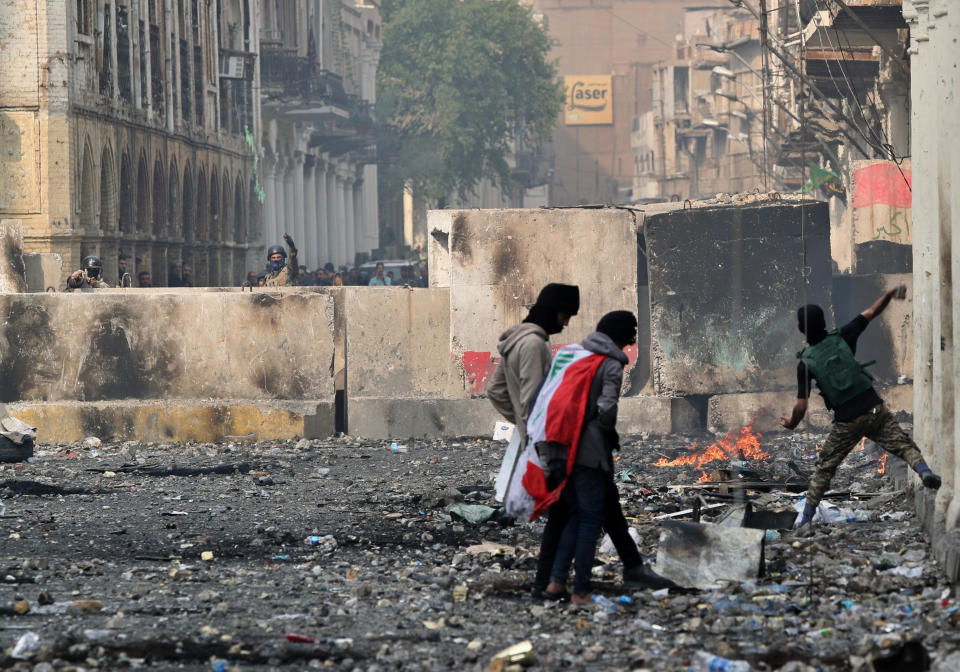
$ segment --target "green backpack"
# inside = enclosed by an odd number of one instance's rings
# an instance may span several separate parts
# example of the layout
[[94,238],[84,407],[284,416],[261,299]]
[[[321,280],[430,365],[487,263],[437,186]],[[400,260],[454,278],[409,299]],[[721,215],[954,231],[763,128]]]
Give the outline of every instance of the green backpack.
[[829,332],[824,340],[797,353],[797,357],[805,363],[809,371],[816,380],[826,405],[830,409],[834,409],[873,387],[873,377],[864,369],[875,361],[862,364],[856,360],[852,351],[837,329]]

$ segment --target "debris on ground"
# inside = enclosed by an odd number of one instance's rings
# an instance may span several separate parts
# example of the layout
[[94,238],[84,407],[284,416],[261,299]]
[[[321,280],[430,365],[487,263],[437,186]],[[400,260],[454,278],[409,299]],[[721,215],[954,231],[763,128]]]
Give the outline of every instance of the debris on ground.
[[[723,437],[625,438],[616,469],[623,507],[646,563],[659,571],[660,537],[672,522],[762,536],[763,562],[749,580],[714,579],[684,590],[626,590],[621,565],[613,549],[605,545],[594,566],[596,603],[586,607],[532,599],[529,592],[544,522],[521,526],[497,514],[493,486],[506,444],[488,439],[396,442],[343,439],[301,442],[159,444],[114,442],[104,437],[95,450],[76,444],[35,447],[35,461],[0,465],[0,498],[6,505],[0,551],[0,668],[17,670],[208,669],[469,670],[532,664],[532,669],[687,670],[714,658],[758,670],[956,669],[960,653],[960,603],[935,561],[914,514],[903,466],[868,444],[850,453],[824,501],[841,512],[835,522],[815,523],[806,539],[783,527],[802,497],[822,435],[764,435],[756,453],[740,455],[737,433],[726,445]],[[496,653],[518,644],[530,647],[520,660],[507,660]]]

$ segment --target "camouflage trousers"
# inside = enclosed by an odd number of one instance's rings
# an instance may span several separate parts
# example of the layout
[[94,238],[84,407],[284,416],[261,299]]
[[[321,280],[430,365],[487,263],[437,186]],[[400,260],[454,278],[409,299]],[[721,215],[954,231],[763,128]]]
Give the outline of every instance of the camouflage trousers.
[[850,452],[863,437],[869,438],[887,452],[903,459],[914,469],[923,459],[921,453],[911,437],[904,432],[891,413],[881,405],[850,422],[834,422],[825,444],[818,454],[815,472],[810,482],[805,501],[814,506],[819,504],[839,466]]

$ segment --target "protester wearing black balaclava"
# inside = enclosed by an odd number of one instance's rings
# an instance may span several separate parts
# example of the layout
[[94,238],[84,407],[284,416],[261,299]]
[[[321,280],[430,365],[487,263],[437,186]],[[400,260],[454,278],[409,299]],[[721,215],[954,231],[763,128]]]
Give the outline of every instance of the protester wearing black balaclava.
[[797,310],[798,328],[805,335],[807,341],[811,346],[823,340],[827,336],[824,312],[820,306],[813,304],[807,304]]
[[569,285],[557,283],[550,283],[543,288],[539,294],[535,304],[531,307],[527,316],[522,322],[535,324],[543,328],[548,335],[559,334],[567,324],[570,318],[578,313],[580,300],[578,287],[574,285]]
[[885,293],[870,306],[840,328],[826,333],[823,309],[811,304],[799,308],[797,315],[799,330],[805,334],[808,346],[797,354],[798,395],[790,416],[780,417],[781,426],[791,430],[796,428],[806,414],[812,384],[815,380],[825,404],[834,413],[834,421],[830,432],[819,453],[815,470],[806,493],[803,510],[795,526],[803,529],[799,534],[809,534],[811,521],[839,466],[852,449],[866,436],[886,451],[905,460],[920,477],[924,487],[935,490],[941,486],[941,478],[926,464],[916,443],[906,434],[875,389],[872,378],[855,358],[858,339],[872,320],[882,313],[893,299],[903,300],[906,296],[906,287],[902,285]]

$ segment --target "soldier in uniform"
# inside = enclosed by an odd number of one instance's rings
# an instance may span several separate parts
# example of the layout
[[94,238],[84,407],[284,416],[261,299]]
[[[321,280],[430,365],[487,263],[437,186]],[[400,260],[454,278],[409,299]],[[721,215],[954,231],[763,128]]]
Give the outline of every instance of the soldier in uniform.
[[86,257],[82,260],[81,269],[77,270],[67,279],[67,290],[87,288],[109,288],[109,285],[102,279],[102,263],[99,257],[90,255]]
[[787,429],[794,429],[805,415],[812,381],[816,380],[827,408],[834,412],[834,421],[828,437],[818,456],[815,471],[806,494],[805,506],[797,527],[801,527],[810,522],[839,465],[863,437],[869,438],[886,451],[904,459],[921,477],[924,486],[933,489],[940,488],[941,480],[923,460],[921,453],[911,437],[904,432],[873,387],[873,379],[855,358],[857,340],[872,319],[881,313],[893,298],[905,299],[906,287],[902,286],[886,293],[871,306],[841,328],[826,332],[823,309],[811,304],[798,309],[799,330],[805,334],[808,346],[798,353],[798,398],[790,417],[781,417],[780,422]]
[[298,285],[297,278],[299,270],[297,255],[297,250],[293,240],[288,233],[284,233],[283,237],[290,251],[289,257],[283,247],[278,245],[272,246],[268,249],[267,253],[269,268],[264,284],[270,287],[293,286]]

